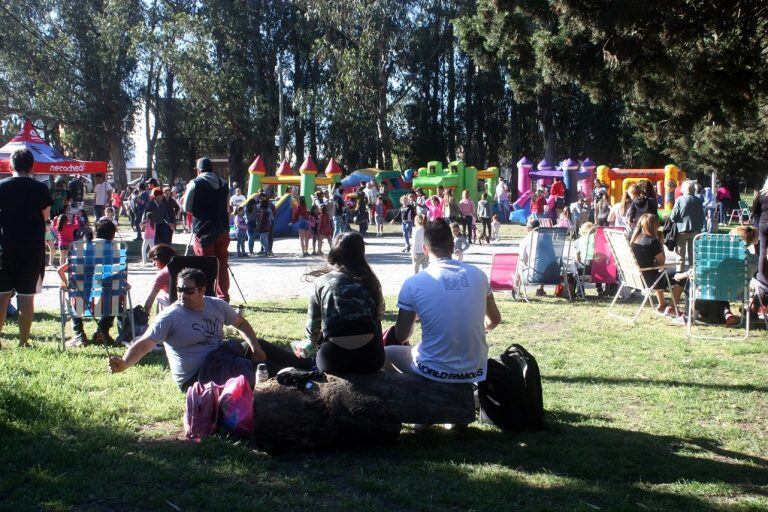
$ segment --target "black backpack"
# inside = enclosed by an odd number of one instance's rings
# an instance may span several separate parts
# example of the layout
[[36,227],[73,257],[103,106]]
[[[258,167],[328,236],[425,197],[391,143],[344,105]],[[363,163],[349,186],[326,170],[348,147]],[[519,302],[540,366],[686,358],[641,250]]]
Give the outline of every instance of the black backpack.
[[539,430],[543,428],[543,405],[540,374],[536,359],[519,344],[514,344],[498,357],[489,359],[486,380],[478,383],[478,395],[480,406],[480,422],[494,425],[504,430],[518,431]]

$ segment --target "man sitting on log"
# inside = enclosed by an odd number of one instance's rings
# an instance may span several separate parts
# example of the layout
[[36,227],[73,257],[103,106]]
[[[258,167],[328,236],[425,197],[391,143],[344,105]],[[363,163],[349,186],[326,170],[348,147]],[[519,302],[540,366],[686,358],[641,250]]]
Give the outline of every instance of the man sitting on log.
[[[130,346],[122,358],[115,356],[109,357],[109,368],[112,373],[119,373],[136,364],[160,342],[164,342],[166,353],[174,380],[181,390],[185,391],[201,377],[201,382],[215,381],[219,384],[224,384],[227,378],[237,376],[232,374],[220,376],[215,375],[216,366],[226,373],[229,369],[235,373],[244,374],[253,385],[254,372],[251,362],[266,361],[266,355],[260,346],[252,326],[223,299],[205,296],[205,276],[201,270],[188,268],[178,274],[178,300],[164,309],[157,315],[145,333]],[[239,330],[246,339],[249,349],[244,351],[237,343],[231,342],[224,344],[224,325],[230,325]],[[209,356],[216,356],[216,361],[209,365],[213,370],[205,368]],[[227,350],[227,345],[232,346],[235,350]],[[198,375],[204,371],[206,376]]]
[[421,343],[414,347],[395,345],[385,347],[386,357],[385,370],[411,372],[431,380],[449,383],[480,382],[484,380],[487,368],[488,347],[485,334],[499,324],[501,317],[485,274],[475,266],[452,259],[453,237],[448,223],[443,219],[437,219],[424,229],[424,249],[431,261],[426,269],[406,280],[399,294],[398,303],[399,312],[395,328],[395,337],[400,344],[410,340],[417,314],[421,321],[422,333]]

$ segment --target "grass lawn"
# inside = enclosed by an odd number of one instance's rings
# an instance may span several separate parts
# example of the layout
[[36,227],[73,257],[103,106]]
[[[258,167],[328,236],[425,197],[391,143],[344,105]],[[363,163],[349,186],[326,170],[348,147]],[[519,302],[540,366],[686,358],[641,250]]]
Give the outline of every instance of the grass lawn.
[[[107,375],[105,349],[94,347],[58,353],[58,315],[39,312],[34,327],[33,350],[16,348],[16,324],[8,324],[0,357],[0,510],[284,510],[321,509],[334,510],[768,510],[768,336],[760,330],[747,342],[685,341],[682,328],[646,311],[639,326],[629,326],[607,317],[604,302],[590,301],[570,304],[551,297],[529,305],[499,298],[504,323],[488,337],[494,355],[513,342],[520,342],[536,356],[542,371],[547,431],[514,435],[475,424],[462,436],[442,429],[417,433],[406,427],[395,444],[331,453],[269,457],[242,441],[215,437],[197,445],[179,441],[184,399],[172,382],[163,356],[154,354],[125,374]],[[306,303],[302,300],[255,303],[245,311],[260,336],[285,343],[302,335]],[[386,324],[394,322],[394,313],[388,313]]]

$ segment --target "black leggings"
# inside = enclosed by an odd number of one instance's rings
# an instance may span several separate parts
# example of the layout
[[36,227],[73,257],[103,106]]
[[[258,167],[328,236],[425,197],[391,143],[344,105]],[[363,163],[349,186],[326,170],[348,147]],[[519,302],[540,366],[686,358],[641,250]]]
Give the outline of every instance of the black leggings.
[[487,241],[490,237],[491,233],[491,218],[487,218],[483,217],[481,218],[482,226],[482,234],[481,236],[486,238]]
[[768,255],[768,222],[766,223],[762,223],[758,226],[759,236],[759,257],[758,264],[757,279],[764,284],[768,285],[768,265],[766,262],[766,258]]
[[283,368],[292,367],[304,370],[311,370],[315,363],[320,371],[333,375],[372,373],[379,371],[384,363],[384,350],[382,340],[378,337],[374,337],[371,341],[362,347],[354,350],[345,349],[329,342],[322,343],[319,348],[314,361],[310,358],[300,358],[291,351],[264,340],[259,340],[260,345],[266,354],[269,362],[275,372]]

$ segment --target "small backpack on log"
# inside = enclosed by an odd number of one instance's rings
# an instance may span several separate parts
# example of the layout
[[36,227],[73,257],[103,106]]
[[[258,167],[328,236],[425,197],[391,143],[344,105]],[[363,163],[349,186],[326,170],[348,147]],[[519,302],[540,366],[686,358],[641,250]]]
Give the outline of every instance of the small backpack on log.
[[489,359],[486,380],[478,383],[478,395],[480,406],[480,422],[494,425],[504,430],[517,431],[539,430],[543,428],[543,405],[540,374],[536,359],[519,344],[514,344],[498,357]]

